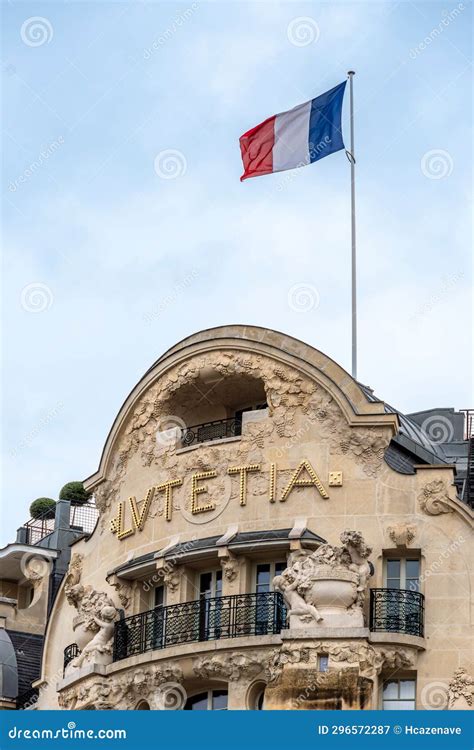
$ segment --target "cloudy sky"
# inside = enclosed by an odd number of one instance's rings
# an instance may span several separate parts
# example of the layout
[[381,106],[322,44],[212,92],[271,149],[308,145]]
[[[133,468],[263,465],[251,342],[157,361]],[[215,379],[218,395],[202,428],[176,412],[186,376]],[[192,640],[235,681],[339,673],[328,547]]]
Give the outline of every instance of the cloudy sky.
[[[27,2],[3,0],[2,74],[4,119],[2,184],[4,201],[3,309],[2,544],[12,540],[33,498],[56,495],[66,481],[85,478],[96,469],[105,437],[124,398],[151,363],[172,344],[199,329],[229,323],[255,324],[278,329],[305,340],[350,369],[350,169],[342,151],[301,170],[239,182],[241,170],[238,136],[264,119],[314,97],[344,80],[347,69],[355,69],[359,294],[359,379],[405,412],[438,406],[471,407],[470,251],[471,9],[468,2],[353,2],[349,3],[197,2]],[[347,100],[344,107],[344,133],[348,141]]]

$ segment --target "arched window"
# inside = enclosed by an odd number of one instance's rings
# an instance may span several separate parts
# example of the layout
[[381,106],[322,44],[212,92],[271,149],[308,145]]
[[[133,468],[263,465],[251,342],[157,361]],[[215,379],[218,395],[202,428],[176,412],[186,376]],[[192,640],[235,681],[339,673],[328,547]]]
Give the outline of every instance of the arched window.
[[265,691],[266,685],[264,682],[260,681],[253,684],[250,688],[247,695],[247,708],[250,710],[264,710],[264,705]]
[[135,708],[135,710],[150,710],[150,706],[148,702],[145,700],[141,700],[137,705]]
[[227,706],[228,692],[225,690],[209,690],[190,697],[185,704],[184,710],[227,710]]

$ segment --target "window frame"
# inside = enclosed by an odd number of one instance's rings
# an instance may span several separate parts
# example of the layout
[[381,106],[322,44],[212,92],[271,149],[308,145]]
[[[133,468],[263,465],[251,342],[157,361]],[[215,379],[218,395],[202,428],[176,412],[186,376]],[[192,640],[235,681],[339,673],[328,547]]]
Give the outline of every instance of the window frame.
[[[392,675],[381,678],[380,693],[380,710],[417,710],[417,677],[413,674],[404,675]],[[406,699],[400,697],[400,682],[412,682],[414,687],[413,693],[413,698]],[[390,682],[397,682],[397,697],[385,699],[384,695],[385,685]],[[413,702],[413,708],[385,708],[385,702],[400,703]]]
[[[400,584],[399,588],[394,590],[401,590],[414,591],[422,593],[422,557],[418,552],[414,551],[409,554],[388,554],[384,553],[383,558],[383,577],[382,584],[383,588],[395,588],[388,585],[388,580],[398,580],[394,576],[388,577],[388,562],[400,561],[400,576],[399,578]],[[418,586],[416,589],[407,587],[407,562],[412,562],[414,561],[418,563],[418,576],[417,578]],[[409,577],[408,580],[416,580],[412,577]]]
[[[275,559],[277,560],[262,560],[254,562],[252,572],[252,593],[270,593],[274,591],[273,580],[276,576],[281,574],[276,572],[276,566],[284,563],[285,569],[288,565],[287,560]],[[262,592],[257,589],[258,583],[258,567],[261,565],[270,565],[269,578],[269,588],[268,592]]]

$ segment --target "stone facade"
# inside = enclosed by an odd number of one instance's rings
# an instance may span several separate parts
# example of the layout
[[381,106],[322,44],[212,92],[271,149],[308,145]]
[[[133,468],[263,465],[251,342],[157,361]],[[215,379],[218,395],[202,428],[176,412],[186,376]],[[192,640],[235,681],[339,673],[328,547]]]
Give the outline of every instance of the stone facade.
[[[38,708],[183,708],[187,699],[209,690],[227,691],[229,709],[255,708],[256,696],[264,694],[264,709],[382,708],[383,687],[389,680],[410,679],[416,683],[416,708],[432,708],[432,685],[444,686],[447,708],[458,707],[472,701],[472,641],[468,598],[472,519],[469,509],[457,498],[450,464],[420,462],[410,474],[396,472],[385,460],[386,450],[399,430],[398,416],[372,400],[339,365],[307,345],[272,331],[234,326],[196,334],[172,348],[156,362],[126,400],[109,434],[98,471],[87,481],[101,513],[95,533],[75,544],[68,574],[55,602],[47,632]],[[177,633],[163,646],[163,618],[150,615],[160,586],[167,607],[200,600],[203,573],[209,573],[232,611],[256,590],[256,569],[262,562],[270,567],[269,589],[283,596],[290,626],[272,632],[248,623],[228,631],[223,612],[209,625],[206,612],[188,627],[187,635],[205,625],[209,637],[188,642]],[[387,560],[418,560],[420,593],[424,596],[424,633],[410,632],[411,609],[404,610],[402,625],[371,629],[370,590],[387,588]],[[196,439],[182,444],[182,429],[236,418],[243,411],[241,432],[210,441]],[[81,652],[63,669],[63,649],[74,642]],[[117,654],[114,631],[119,626],[126,635],[126,654]],[[133,649],[133,631],[142,626],[147,647]],[[255,604],[254,621],[263,615]]]

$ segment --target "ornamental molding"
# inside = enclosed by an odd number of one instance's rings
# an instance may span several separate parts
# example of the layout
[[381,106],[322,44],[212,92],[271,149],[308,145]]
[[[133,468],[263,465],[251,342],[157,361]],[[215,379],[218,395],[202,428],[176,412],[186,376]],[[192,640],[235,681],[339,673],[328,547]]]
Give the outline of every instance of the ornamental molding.
[[193,670],[196,676],[205,679],[221,678],[233,681],[239,680],[243,677],[254,677],[266,669],[266,658],[258,653],[244,653],[239,652],[231,654],[217,655],[209,657],[202,657],[194,661],[193,666]]
[[435,480],[425,484],[418,498],[421,510],[427,514],[433,516],[455,511],[451,506],[451,502],[446,484],[441,480]]
[[[300,427],[295,417],[314,419],[337,453],[352,453],[355,460],[369,476],[375,476],[381,468],[384,451],[397,427],[396,415],[386,415],[379,403],[369,403],[357,384],[329,359],[304,344],[282,337],[306,351],[312,361],[305,361],[280,348],[256,341],[242,339],[242,327],[235,327],[239,337],[221,342],[217,339],[196,342],[195,348],[184,355],[177,352],[157,364],[138,385],[127,400],[116,420],[104,449],[100,470],[86,482],[88,488],[95,491],[97,504],[102,513],[108,509],[119,485],[124,479],[130,458],[138,453],[143,466],[163,466],[167,475],[185,463],[189,454],[176,456],[176,442],[156,441],[161,425],[173,415],[179,415],[182,401],[200,397],[193,384],[199,384],[203,372],[213,372],[217,379],[239,376],[263,381],[269,407],[269,418],[246,426],[250,439],[239,441],[238,450],[246,464],[259,463],[258,454],[266,444],[277,444],[282,440],[292,440]],[[330,363],[331,378],[323,372]]]
[[[415,666],[416,654],[407,649],[395,648],[377,648],[365,641],[348,641],[317,641],[307,645],[286,645],[275,651],[269,657],[267,667],[267,676],[270,683],[279,679],[286,665],[296,665],[306,667],[311,670],[312,676],[318,677],[318,657],[322,654],[329,656],[329,672],[340,672],[357,669],[360,676],[373,680],[385,669],[411,669]],[[324,673],[320,673],[321,679],[325,680]]]
[[403,522],[393,526],[389,526],[387,529],[388,536],[394,543],[396,547],[407,547],[412,542],[416,535],[417,531],[416,525]]
[[133,709],[140,700],[147,700],[151,707],[162,708],[162,703],[167,701],[168,696],[172,699],[175,693],[181,702],[184,691],[181,687],[183,673],[180,667],[176,665],[158,666],[152,666],[131,670],[121,675],[112,674],[108,677],[86,680],[61,690],[58,697],[58,701],[61,708],[69,710],[82,710],[90,708],[103,709],[118,709],[122,710]]
[[456,670],[453,677],[450,682],[448,688],[448,708],[453,710],[466,709],[473,706],[474,690],[474,679],[470,676],[465,668],[461,667]]

